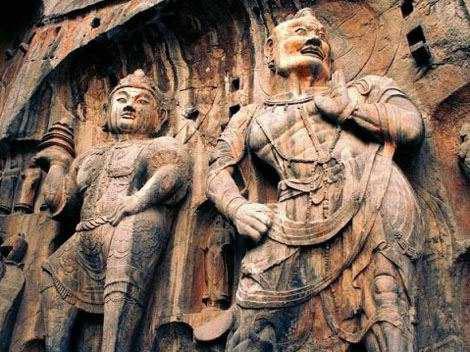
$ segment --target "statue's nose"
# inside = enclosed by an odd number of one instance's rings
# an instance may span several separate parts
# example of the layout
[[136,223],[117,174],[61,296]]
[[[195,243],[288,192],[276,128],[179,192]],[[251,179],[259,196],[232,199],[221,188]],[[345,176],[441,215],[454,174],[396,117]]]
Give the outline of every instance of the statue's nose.
[[319,37],[315,36],[311,36],[305,43],[306,47],[308,45],[317,46],[321,46],[321,41]]
[[124,111],[135,112],[135,108],[130,104],[127,104],[123,109]]

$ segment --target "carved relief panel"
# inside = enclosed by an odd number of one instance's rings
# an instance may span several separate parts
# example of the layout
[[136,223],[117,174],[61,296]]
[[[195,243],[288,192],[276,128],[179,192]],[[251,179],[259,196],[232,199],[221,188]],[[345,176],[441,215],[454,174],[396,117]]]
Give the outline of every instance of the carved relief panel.
[[[199,351],[242,349],[249,335],[258,349],[329,349],[347,340],[354,348],[390,350],[389,332],[376,333],[385,339],[367,344],[357,331],[366,330],[368,320],[356,323],[368,308],[370,323],[380,315],[370,313],[391,286],[399,298],[398,315],[386,314],[391,324],[401,322],[414,345],[397,349],[423,351],[460,351],[468,324],[461,306],[467,297],[457,274],[468,247],[468,181],[465,177],[467,149],[466,115],[468,78],[466,5],[452,1],[274,1],[270,0],[250,1],[65,1],[43,0],[29,14],[37,16],[16,25],[7,17],[1,26],[18,29],[16,34],[0,38],[0,47],[6,52],[0,61],[0,161],[0,233],[6,246],[21,233],[27,244],[25,255],[14,263],[26,280],[17,304],[16,321],[1,342],[12,351],[43,351],[45,347],[41,292],[59,284],[42,280],[42,265],[69,249],[67,242],[74,239],[77,224],[84,233],[104,219],[95,216],[95,206],[77,201],[66,217],[51,219],[47,214],[75,157],[81,181],[90,172],[98,178],[86,189],[83,200],[104,197],[103,213],[115,207],[129,177],[144,181],[145,167],[135,166],[142,174],[125,173],[141,158],[139,146],[116,137],[106,120],[113,108],[109,95],[122,79],[141,68],[159,93],[164,112],[160,130],[150,137],[172,138],[185,149],[193,164],[187,178],[188,192],[171,207],[176,213],[166,216],[168,236],[142,298],[144,309],[132,342],[134,350]],[[329,43],[331,59],[327,86],[346,97],[338,112],[328,99],[315,98],[317,91],[297,98],[286,67],[276,61],[282,53],[264,45],[271,39],[307,38],[312,26],[319,30],[303,54],[328,58],[327,48],[318,49],[318,41]],[[370,216],[335,217],[338,210],[351,203],[348,213],[368,211],[350,202],[356,185],[361,185],[369,164],[371,171],[361,199],[374,199],[374,185],[381,185],[382,170],[391,170],[392,187],[383,187],[382,216],[385,240],[379,240],[377,223],[365,249],[348,251],[355,246],[333,236],[328,244],[278,245],[301,227],[333,219],[330,233],[348,233],[352,239]],[[309,296],[292,314],[278,314],[269,308],[250,326],[247,305],[264,300],[249,296],[250,290],[277,292],[285,285],[317,282],[346,262],[350,255],[355,258],[336,282]],[[110,319],[79,311],[67,351],[100,351],[110,347],[102,345],[103,338],[111,339]],[[231,151],[234,188],[221,181],[215,196],[207,187],[209,175],[226,166],[226,152]],[[316,21],[273,35],[303,8],[312,8]],[[244,211],[261,220],[248,232],[235,215],[247,201],[267,206]],[[52,144],[62,149],[53,173],[44,157],[36,164],[33,157]],[[82,239],[92,265],[105,265],[92,254],[95,242]],[[369,307],[356,295],[358,287],[369,287]],[[416,113],[424,120],[424,132],[412,133]],[[396,150],[382,149],[385,129]],[[105,188],[100,171],[108,169],[112,185]],[[380,124],[369,126],[361,118],[379,115]],[[146,232],[147,218],[134,224],[138,232]],[[232,155],[247,145],[245,157],[239,160]],[[271,342],[283,333],[293,343]],[[278,206],[279,199],[293,205],[296,211]],[[235,188],[240,195],[222,205]],[[116,210],[116,219],[127,212],[124,205]],[[135,322],[123,325],[130,337]],[[248,238],[261,234],[260,246]],[[373,152],[363,142],[376,145],[379,151]],[[58,316],[68,311],[66,306],[57,308]],[[158,161],[171,161],[163,151]],[[365,155],[378,155],[371,165]],[[337,330],[334,338],[328,337],[327,329]],[[121,155],[121,164],[107,161]],[[91,154],[89,161],[79,161],[80,156]],[[421,218],[424,226],[418,231],[417,219]],[[413,200],[398,208],[404,198]],[[132,185],[141,190],[145,181]],[[416,274],[403,273],[412,267]],[[353,157],[357,165],[345,161]]]

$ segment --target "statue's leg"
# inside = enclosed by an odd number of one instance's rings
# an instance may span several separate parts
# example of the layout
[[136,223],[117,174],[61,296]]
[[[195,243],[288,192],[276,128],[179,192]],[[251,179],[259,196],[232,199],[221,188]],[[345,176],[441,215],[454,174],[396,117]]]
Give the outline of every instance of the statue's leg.
[[46,351],[49,352],[61,352],[70,350],[69,346],[72,328],[77,314],[77,310],[74,306],[63,300],[53,285],[42,292],[42,304],[44,316],[44,321],[46,333],[45,339]]
[[[154,224],[158,224],[160,219],[145,222],[141,220],[144,215],[127,217],[115,228],[108,255],[104,292],[104,314],[102,352],[126,352],[135,351],[138,337],[138,328],[142,317],[146,294],[154,276],[155,267],[164,247],[164,242],[167,237],[165,232],[156,230]],[[152,227],[148,229],[144,226],[148,224]]]
[[404,295],[404,289],[398,272],[394,264],[387,259],[383,254],[377,253],[374,258],[374,264],[375,270],[370,289],[371,296],[373,304],[373,309],[367,313],[370,316],[377,315],[381,316],[378,322],[374,324],[366,336],[365,343],[369,352],[414,352],[412,334],[413,329],[408,316],[404,316],[409,310],[409,305]]
[[102,346],[102,352],[127,352],[135,350],[135,338],[138,325],[142,316],[143,310],[141,306],[121,292],[113,292],[107,295],[104,307],[103,337]]
[[277,351],[276,344],[276,334],[273,326],[266,321],[262,322],[254,322],[254,312],[247,311],[241,312],[241,317],[237,322],[235,327],[229,337],[228,337],[226,349],[227,352],[254,352]]

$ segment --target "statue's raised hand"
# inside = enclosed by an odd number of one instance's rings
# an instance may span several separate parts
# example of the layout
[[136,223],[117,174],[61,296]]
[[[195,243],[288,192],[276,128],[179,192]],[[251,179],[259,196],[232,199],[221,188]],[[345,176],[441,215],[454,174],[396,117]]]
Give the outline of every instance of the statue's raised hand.
[[52,165],[57,165],[66,168],[69,166],[73,159],[71,155],[62,148],[58,146],[51,146],[44,149],[39,152],[32,158],[31,163],[33,165],[38,166],[42,169],[47,172]]
[[267,232],[272,222],[272,212],[266,205],[257,203],[245,203],[238,208],[233,219],[232,219],[236,227],[239,234],[246,235],[256,242],[260,240],[263,234]]
[[350,104],[351,102],[348,92],[343,72],[338,70],[333,73],[331,80],[328,83],[328,88],[324,91],[315,95],[314,101],[317,108],[321,113],[337,120],[341,121],[347,117],[343,117],[343,113]]
[[47,175],[44,180],[43,188],[44,200],[44,205],[53,212],[60,203],[63,189],[62,185],[69,166],[73,160],[72,156],[62,148],[58,146],[49,146],[38,153],[31,159],[31,165],[39,167],[47,173]]

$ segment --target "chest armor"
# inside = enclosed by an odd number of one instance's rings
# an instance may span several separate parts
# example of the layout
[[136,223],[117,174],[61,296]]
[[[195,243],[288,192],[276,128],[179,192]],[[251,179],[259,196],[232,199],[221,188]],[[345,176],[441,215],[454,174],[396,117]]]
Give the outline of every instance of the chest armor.
[[141,157],[145,147],[144,143],[121,143],[113,145],[110,148],[103,152],[100,158],[101,164],[98,171],[89,174],[89,184],[84,195],[84,203],[82,208],[82,212],[84,216],[91,214],[98,215],[106,215],[126,196],[131,194],[140,184],[138,174],[142,172],[144,158]]
[[296,178],[300,179],[309,178],[316,174],[321,173],[325,167],[329,168],[339,163],[334,157],[334,149],[342,131],[337,127],[332,125],[317,114],[308,112],[302,105],[293,105],[286,109],[279,107],[265,109],[261,114],[255,116],[250,127],[250,138],[249,143],[251,148],[258,156],[276,169],[281,179]]
[[319,212],[323,214],[319,217],[326,216],[340,205],[340,198],[342,191],[342,182],[344,175],[344,165],[334,157],[334,149],[339,138],[341,130],[324,119],[314,111],[309,111],[301,103],[286,107],[275,107],[266,109],[252,120],[249,143],[252,149],[258,156],[275,168],[281,179],[278,185],[278,200],[282,202],[302,196],[309,198],[302,201],[294,208],[305,208],[308,219],[312,212]]

